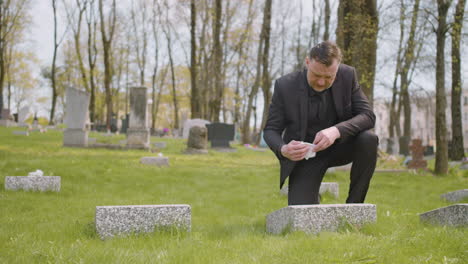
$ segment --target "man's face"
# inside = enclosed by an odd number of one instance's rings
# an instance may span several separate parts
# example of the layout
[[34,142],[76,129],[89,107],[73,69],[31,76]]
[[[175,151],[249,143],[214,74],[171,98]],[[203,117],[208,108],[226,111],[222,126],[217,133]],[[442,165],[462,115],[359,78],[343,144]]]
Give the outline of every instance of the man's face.
[[312,59],[306,57],[307,75],[307,79],[310,86],[316,91],[320,92],[325,90],[329,88],[334,82],[339,65],[339,63],[336,59],[332,62],[334,63],[328,67],[325,65]]

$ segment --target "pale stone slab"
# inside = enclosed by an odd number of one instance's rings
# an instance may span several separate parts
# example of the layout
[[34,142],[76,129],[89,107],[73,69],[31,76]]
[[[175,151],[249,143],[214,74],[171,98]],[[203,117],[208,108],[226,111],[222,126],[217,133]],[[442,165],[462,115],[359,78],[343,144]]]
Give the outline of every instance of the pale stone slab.
[[147,87],[132,87],[130,90],[130,119],[129,128],[136,128],[147,129],[147,120],[148,116],[147,105]]
[[176,205],[140,205],[118,206],[96,206],[95,224],[97,232],[101,239],[110,238],[117,235],[121,235],[144,232],[144,233],[153,232],[159,228],[178,228],[190,232],[191,228],[191,209],[190,205],[180,204]]
[[20,135],[29,136],[29,132],[27,131],[13,131],[13,134],[16,135]]
[[162,149],[167,147],[167,143],[165,142],[157,142],[153,143],[153,145],[155,148]]
[[462,200],[468,198],[468,189],[461,189],[463,190],[459,190],[451,192],[441,195],[441,198],[452,202],[457,202]]
[[59,192],[61,185],[61,176],[5,176],[5,190],[17,190],[38,191],[50,191]]
[[132,128],[128,128],[127,130],[127,134],[126,147],[132,149],[148,149],[150,146],[150,134],[149,129]]
[[[339,196],[339,184],[336,182],[322,182],[319,190],[319,194],[322,195],[326,192],[328,192],[334,196],[336,198],[340,197]],[[284,185],[282,189],[281,188],[280,193],[284,195],[288,195],[289,186],[285,185]]]
[[341,225],[348,223],[357,226],[361,226],[367,223],[375,223],[377,218],[376,209],[376,205],[372,204],[325,204],[323,205],[298,205],[285,207],[270,214],[266,218],[266,228],[268,233],[279,234],[285,231],[301,231],[316,234],[323,231],[337,231]]
[[97,138],[88,137],[88,145],[91,145],[96,143],[97,142]]
[[64,146],[75,147],[87,147],[88,145],[88,131],[83,129],[72,129],[66,128],[63,134],[63,144]]
[[85,128],[88,115],[88,111],[90,99],[89,93],[70,87],[68,87],[66,91],[66,105],[65,120],[64,122],[69,129],[79,129],[84,130]]
[[18,117],[18,123],[22,124],[23,123],[24,123],[30,114],[30,107],[28,106],[24,106],[19,110]]
[[193,126],[196,126],[205,127],[206,124],[210,124],[211,122],[207,120],[199,119],[189,119],[185,121],[183,125],[183,135],[182,135],[184,139],[188,139],[189,138],[190,130]]
[[164,166],[169,166],[169,159],[170,158],[166,157],[150,156],[148,157],[142,157],[140,160],[141,163],[147,165]]
[[468,226],[468,203],[464,203],[462,204],[457,204],[445,207],[440,208],[420,214],[420,221],[426,223],[434,225],[453,226]]
[[17,126],[17,123],[11,120],[5,119],[0,119],[0,126],[7,127],[12,127]]

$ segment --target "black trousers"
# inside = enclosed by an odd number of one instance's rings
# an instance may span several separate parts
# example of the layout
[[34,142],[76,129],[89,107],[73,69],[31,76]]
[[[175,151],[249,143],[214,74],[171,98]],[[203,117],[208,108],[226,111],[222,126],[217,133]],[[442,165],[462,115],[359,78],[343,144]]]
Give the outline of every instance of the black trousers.
[[317,153],[316,157],[308,160],[302,160],[298,162],[289,177],[288,205],[319,204],[319,191],[321,183],[325,173],[329,167],[341,166],[352,162],[350,177],[350,187],[346,203],[363,203],[365,199],[369,186],[370,181],[373,175],[376,166],[377,154],[378,138],[372,131],[368,130],[362,132],[344,143],[336,143],[324,150]]

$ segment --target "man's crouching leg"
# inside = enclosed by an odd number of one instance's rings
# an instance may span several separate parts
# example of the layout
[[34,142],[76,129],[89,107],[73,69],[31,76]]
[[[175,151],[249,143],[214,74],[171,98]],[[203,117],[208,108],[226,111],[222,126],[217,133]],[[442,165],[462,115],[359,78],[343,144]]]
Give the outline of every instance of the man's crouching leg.
[[375,170],[377,158],[377,150],[379,139],[371,130],[367,130],[358,134],[353,140],[353,162],[350,175],[350,187],[348,197],[346,201],[348,203],[363,203],[365,199],[369,186],[369,184]]

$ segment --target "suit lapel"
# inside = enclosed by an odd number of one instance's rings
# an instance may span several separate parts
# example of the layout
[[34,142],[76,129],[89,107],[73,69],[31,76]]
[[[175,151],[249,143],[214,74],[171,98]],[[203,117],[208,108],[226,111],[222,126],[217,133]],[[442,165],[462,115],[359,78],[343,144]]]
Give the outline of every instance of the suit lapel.
[[338,119],[341,119],[343,115],[343,107],[341,90],[342,88],[342,79],[340,75],[341,73],[341,65],[338,70],[337,75],[333,84],[331,88],[330,87],[331,91],[335,107]]

